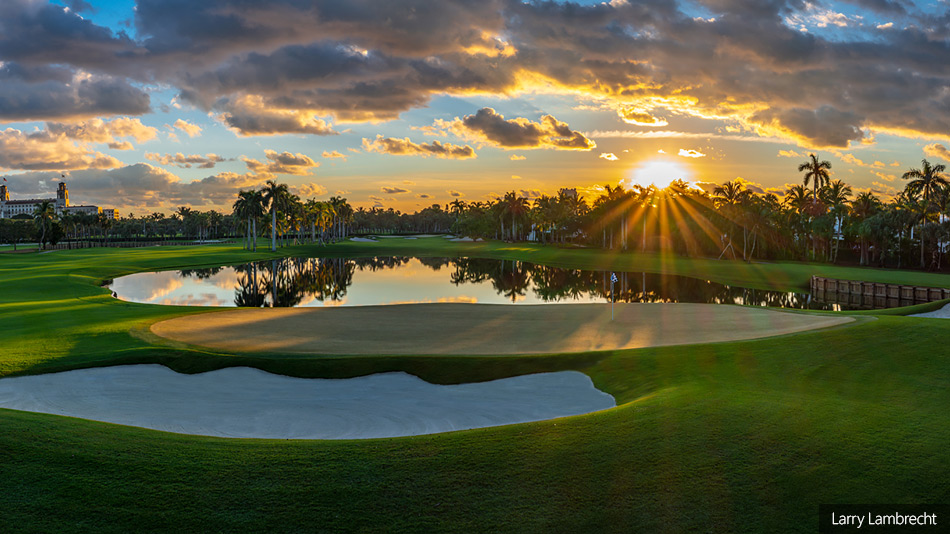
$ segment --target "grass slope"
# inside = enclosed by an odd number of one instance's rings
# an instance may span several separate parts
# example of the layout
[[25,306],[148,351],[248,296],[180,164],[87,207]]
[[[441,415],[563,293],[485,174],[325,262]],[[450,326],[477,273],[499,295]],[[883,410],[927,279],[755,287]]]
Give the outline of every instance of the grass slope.
[[[0,376],[118,363],[157,361],[189,373],[237,363],[300,376],[352,376],[379,370],[406,370],[432,381],[446,383],[557,369],[580,369],[618,400],[617,409],[559,420],[404,439],[330,442],[217,439],[176,435],[46,415],[0,410],[0,530],[74,532],[178,531],[420,531],[813,532],[819,502],[950,502],[950,415],[950,353],[944,345],[950,325],[942,320],[884,316],[851,327],[752,341],[585,354],[520,357],[328,357],[239,356],[157,346],[128,334],[157,320],[197,310],[118,303],[95,285],[103,279],[139,270],[242,262],[252,255],[231,246],[193,248],[76,251],[0,257]],[[347,243],[319,251],[336,254],[474,255],[515,258],[574,267],[660,270],[759,287],[787,288],[800,286],[811,275],[948,286],[947,276],[789,264],[743,264],[487,243],[447,243],[436,239],[365,244]]]

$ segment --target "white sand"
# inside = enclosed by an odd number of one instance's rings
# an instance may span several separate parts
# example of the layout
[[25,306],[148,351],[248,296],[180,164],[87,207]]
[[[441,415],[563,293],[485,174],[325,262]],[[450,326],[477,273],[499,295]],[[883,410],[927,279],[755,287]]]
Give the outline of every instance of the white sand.
[[430,384],[406,373],[387,373],[342,380],[292,378],[245,367],[229,368],[196,375],[182,375],[160,365],[127,365],[0,379],[0,407],[4,408],[69,416],[178,433],[226,437],[294,439],[359,439],[408,436],[543,420],[601,410],[616,406],[613,397],[596,389],[588,376],[576,371],[534,374],[480,383],[445,386]]
[[909,315],[911,317],[943,318],[950,318],[950,304],[947,304],[942,308],[938,310],[931,312]]
[[473,239],[469,237],[463,237],[459,238],[454,238],[450,239],[450,241],[457,242],[471,242],[482,241],[480,240],[482,239],[478,238]]
[[358,237],[353,237],[349,240],[356,242],[377,242],[375,241],[377,240]]

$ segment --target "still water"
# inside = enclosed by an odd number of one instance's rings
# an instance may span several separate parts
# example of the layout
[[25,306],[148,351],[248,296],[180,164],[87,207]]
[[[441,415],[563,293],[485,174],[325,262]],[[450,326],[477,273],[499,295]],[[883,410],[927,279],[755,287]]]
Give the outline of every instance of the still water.
[[372,257],[368,258],[289,258],[233,266],[135,274],[115,279],[109,287],[122,300],[153,304],[228,307],[290,307],[353,306],[440,302],[531,304],[609,302],[612,298],[617,302],[682,302],[732,304],[809,309],[846,310],[847,305],[820,302],[808,293],[759,290],[726,285],[688,277],[642,273],[617,273],[618,282],[611,284],[609,272],[557,268],[518,261],[467,258]]

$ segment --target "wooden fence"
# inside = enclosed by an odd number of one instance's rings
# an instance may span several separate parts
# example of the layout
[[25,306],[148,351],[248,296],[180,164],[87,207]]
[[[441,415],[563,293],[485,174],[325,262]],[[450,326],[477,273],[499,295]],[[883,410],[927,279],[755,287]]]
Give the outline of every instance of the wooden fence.
[[810,283],[811,293],[817,299],[825,302],[838,303],[867,308],[883,308],[905,306],[920,303],[931,302],[950,298],[950,289],[907,285],[832,279],[817,276],[813,276]]

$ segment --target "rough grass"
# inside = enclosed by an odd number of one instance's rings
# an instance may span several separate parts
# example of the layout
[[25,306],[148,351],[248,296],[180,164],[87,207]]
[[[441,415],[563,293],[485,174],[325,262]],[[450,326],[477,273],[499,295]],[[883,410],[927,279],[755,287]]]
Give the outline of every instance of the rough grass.
[[[58,532],[360,531],[677,532],[814,532],[819,503],[945,503],[950,501],[950,356],[947,321],[883,315],[850,327],[751,341],[583,354],[518,357],[331,357],[241,356],[152,345],[146,336],[129,335],[154,321],[200,310],[118,303],[96,284],[121,273],[178,266],[240,263],[253,256],[231,246],[191,248],[77,251],[0,257],[0,376],[118,363],[157,362],[191,373],[238,363],[301,376],[351,376],[384,370],[405,370],[435,382],[451,383],[549,370],[578,369],[590,375],[598,387],[616,396],[618,409],[544,422],[410,438],[342,442],[219,439],[177,435],[46,415],[0,410],[0,531]],[[752,264],[563,250],[533,246],[394,239],[376,244],[344,244],[318,251],[335,254],[475,255],[512,258],[573,267],[658,270],[762,288],[797,289],[813,274],[875,281],[948,286],[948,276],[796,264]]]

